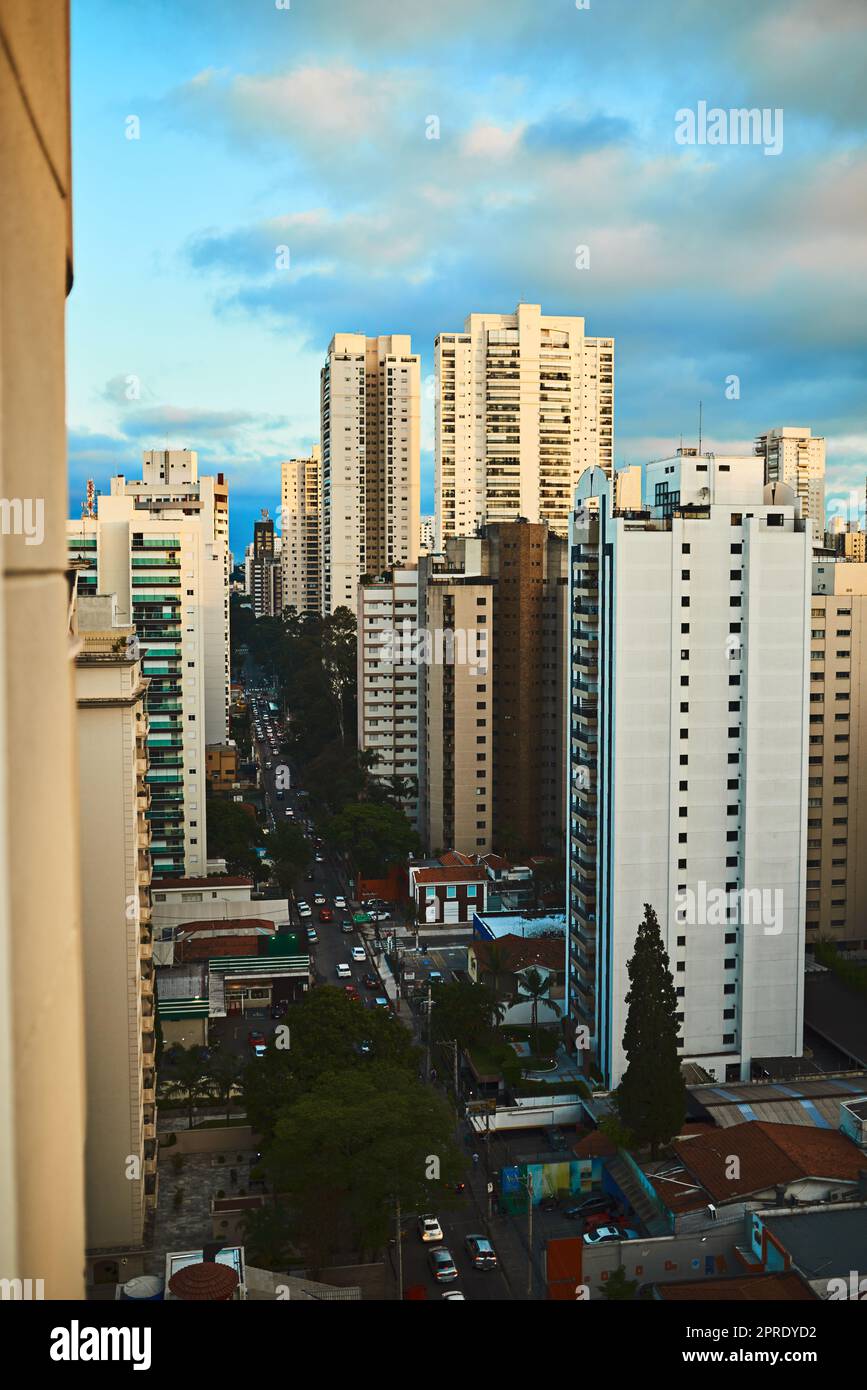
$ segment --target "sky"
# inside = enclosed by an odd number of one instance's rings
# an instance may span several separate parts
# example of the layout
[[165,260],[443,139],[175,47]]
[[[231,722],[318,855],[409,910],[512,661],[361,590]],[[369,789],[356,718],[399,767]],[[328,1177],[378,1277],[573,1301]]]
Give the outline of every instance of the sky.
[[[827,439],[829,512],[844,512],[853,489],[863,514],[867,453],[867,84],[863,79],[867,12],[860,0],[419,0],[73,0],[73,138],[75,282],[68,304],[68,407],[71,515],[78,515],[89,476],[106,492],[113,472],[139,477],[142,448],[186,446],[199,452],[200,469],[229,474],[232,548],[239,557],[262,507],[276,514],[281,459],[307,452],[319,435],[319,369],[334,332],[409,333],[422,357],[422,512],[433,511],[433,340],[438,332],[460,330],[470,311],[512,312],[519,301],[541,303],[544,312],[583,315],[588,335],[615,336],[615,465],[644,463],[696,438],[700,400],[707,449],[751,453],[754,435],[773,426],[806,425]],[[682,115],[706,107],[767,109],[783,142],[777,154],[761,143],[681,143]]]

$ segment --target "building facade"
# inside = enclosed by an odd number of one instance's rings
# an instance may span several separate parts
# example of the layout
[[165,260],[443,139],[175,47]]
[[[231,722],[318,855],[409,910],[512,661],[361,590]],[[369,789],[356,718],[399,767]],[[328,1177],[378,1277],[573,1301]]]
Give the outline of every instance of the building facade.
[[810,720],[806,936],[808,946],[827,938],[856,949],[867,947],[867,864],[863,850],[867,822],[867,566],[860,563],[814,559],[810,641]]
[[825,487],[826,447],[824,438],[813,437],[810,429],[805,427],[784,427],[772,429],[756,439],[756,451],[764,460],[766,483],[781,482],[791,486],[801,503],[801,516],[811,524],[813,541],[818,545],[823,544],[825,528]]
[[87,1248],[92,1260],[142,1249],[147,1220],[156,1208],[156,1141],[154,968],[151,930],[149,789],[146,778],[148,752],[144,681],[132,625],[118,625],[114,595],[81,598],[76,608],[80,648],[76,659],[87,1070]]
[[419,670],[415,641],[418,625],[418,570],[414,565],[361,583],[358,598],[358,750],[377,756],[371,775],[390,784],[400,795],[400,802],[409,819],[416,825],[418,817],[419,745]]
[[521,516],[532,522],[546,521],[553,531],[566,536],[574,486],[583,469],[596,465],[610,474],[613,460],[614,339],[585,337],[583,317],[543,315],[539,305],[519,304],[514,314],[470,313],[462,333],[441,333],[435,341],[435,484],[438,551],[447,536],[473,536],[481,523],[513,521]]
[[363,575],[376,575],[418,559],[420,464],[420,358],[413,352],[408,334],[368,338],[360,334],[337,333],[332,339],[321,375],[322,481],[321,508],[321,582],[323,615],[343,606],[355,611],[359,583]]
[[282,600],[284,608],[294,609],[298,615],[320,614],[322,609],[321,540],[321,453],[318,445],[313,447],[310,457],[285,460],[281,466],[281,528]]
[[800,1055],[802,1046],[809,694],[808,652],[812,537],[790,488],[764,485],[761,460],[713,457],[685,449],[646,468],[645,513],[618,515],[611,505],[609,482],[599,470],[579,482],[570,540],[571,669],[570,824],[568,843],[570,1016],[592,1050],[606,1085],[617,1086],[626,1065],[622,1042],[626,1019],[627,967],[646,902],[656,909],[678,996],[682,1059],[697,1062],[718,1079],[749,1079],[753,1058]]

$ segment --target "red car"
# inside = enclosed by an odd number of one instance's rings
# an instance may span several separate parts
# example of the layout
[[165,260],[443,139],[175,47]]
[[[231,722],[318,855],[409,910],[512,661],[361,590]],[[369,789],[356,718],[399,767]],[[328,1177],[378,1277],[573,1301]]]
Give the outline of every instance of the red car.
[[264,1044],[266,1040],[263,1032],[251,1029],[248,1033],[248,1042],[251,1046],[257,1044]]
[[321,908],[318,914],[318,919],[320,923],[331,923],[334,919],[334,914],[332,909],[326,908]]
[[358,999],[358,991],[357,986],[353,983],[344,985],[345,992],[349,998]]

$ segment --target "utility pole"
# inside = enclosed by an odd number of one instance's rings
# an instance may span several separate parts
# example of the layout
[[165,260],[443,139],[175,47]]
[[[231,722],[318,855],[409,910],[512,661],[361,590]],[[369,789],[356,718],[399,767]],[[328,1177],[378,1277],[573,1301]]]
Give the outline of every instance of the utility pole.
[[396,1248],[397,1268],[398,1290],[398,1300],[403,1301],[403,1272],[402,1249],[401,1226],[401,1209],[399,1196],[396,1199]]
[[526,1180],[528,1201],[528,1280],[527,1289],[528,1297],[532,1297],[533,1289],[533,1179],[532,1174],[528,1172]]
[[426,1082],[430,1082],[431,1058],[431,1010],[432,1006],[430,981],[428,982],[426,1011],[427,1015],[426,1038],[426,1053],[425,1076]]

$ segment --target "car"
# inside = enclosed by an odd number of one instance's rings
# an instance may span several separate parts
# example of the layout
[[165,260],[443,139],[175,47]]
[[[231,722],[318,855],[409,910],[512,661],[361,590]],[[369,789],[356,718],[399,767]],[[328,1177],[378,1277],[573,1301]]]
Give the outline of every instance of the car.
[[375,923],[388,921],[390,916],[389,912],[387,911],[377,909],[368,913],[369,920]]
[[315,882],[315,874],[312,870],[305,875],[305,881],[310,882]]
[[341,910],[345,911],[347,906],[345,898],[341,895],[337,895],[334,899],[334,905],[335,909]]
[[318,943],[319,938],[315,928],[309,926],[306,930],[306,938],[309,943],[313,944]]
[[318,864],[324,863],[324,857],[321,853],[317,853],[314,858],[314,862]]
[[367,1056],[371,1054],[372,1050],[372,1045],[370,1040],[363,1039],[358,1043],[356,1049],[360,1055]]
[[272,766],[272,762],[270,760],[266,760],[266,770],[270,770]]
[[563,1214],[570,1219],[584,1220],[599,1214],[608,1214],[613,1210],[614,1204],[613,1199],[603,1194],[591,1194],[575,1205],[567,1209]]
[[263,1032],[252,1028],[248,1033],[247,1041],[251,1046],[256,1044],[265,1042],[265,1036]]
[[314,904],[318,906],[324,906],[326,903],[326,898],[324,894],[320,892],[316,892],[313,897]]
[[366,959],[366,952],[362,946],[352,946],[351,951],[352,961],[363,963]]
[[595,1230],[586,1232],[583,1237],[584,1243],[591,1246],[625,1239],[633,1239],[638,1238],[638,1232],[616,1226],[599,1226]]
[[[294,810],[290,807],[285,808],[285,817],[290,819],[290,820],[294,818]],[[312,874],[310,877],[312,878]]]
[[381,1009],[389,1009],[390,1007],[389,1000],[384,996],[379,996],[374,999],[374,1006]]
[[465,1296],[460,1290],[454,1289],[444,1291],[441,1296],[444,1301],[466,1301]]
[[348,983],[344,986],[344,990],[348,998],[358,1000],[358,991],[357,986],[353,983]]
[[323,907],[319,909],[318,918],[319,922],[324,924],[333,922],[334,918],[333,910],[327,907]]
[[423,1215],[418,1218],[417,1226],[419,1237],[423,1242],[440,1241],[443,1239],[443,1233],[437,1217],[433,1215]]
[[345,980],[351,978],[351,967],[346,963],[342,962],[337,965],[336,970],[337,978]]
[[303,904],[298,904],[298,913],[300,918],[304,919],[312,917],[312,909],[305,903]]
[[288,1001],[284,1000],[272,1003],[271,1012],[271,1017],[276,1020],[282,1018],[288,1011],[289,1006]]
[[497,1257],[490,1240],[480,1235],[468,1235],[465,1239],[465,1248],[474,1266],[480,1269],[488,1269],[497,1267]]
[[260,1059],[264,1057],[266,1053],[266,1045],[263,1043],[253,1045],[253,1053],[254,1057]]
[[276,791],[276,797],[279,801],[284,799],[284,792],[281,788]]
[[445,1246],[438,1246],[428,1252],[428,1261],[432,1275],[437,1282],[449,1282],[458,1278],[458,1272],[450,1252]]
[[372,990],[380,988],[381,982],[378,977],[369,972],[364,975],[362,982],[367,989]]
[[564,1150],[567,1146],[567,1138],[563,1130],[556,1126],[550,1126],[545,1131],[545,1137],[548,1144],[551,1149],[557,1151]]
[[343,934],[353,934],[355,929],[351,920],[344,919],[341,924],[341,930]]

